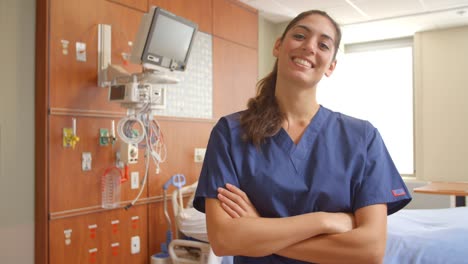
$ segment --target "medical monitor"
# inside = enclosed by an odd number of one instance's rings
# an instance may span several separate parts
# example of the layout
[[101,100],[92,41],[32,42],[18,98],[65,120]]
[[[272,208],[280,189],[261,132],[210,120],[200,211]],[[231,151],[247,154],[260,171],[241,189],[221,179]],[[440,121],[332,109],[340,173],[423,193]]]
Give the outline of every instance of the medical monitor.
[[139,30],[132,51],[131,60],[133,63],[142,64],[145,69],[160,70],[158,71],[170,70],[185,71],[193,44],[195,35],[197,31],[197,24],[178,16],[158,7],[151,7],[150,11],[146,14],[144,14],[140,24]]
[[109,91],[109,101],[119,101],[124,100],[125,96],[126,87],[125,84],[120,84],[118,85],[111,85]]

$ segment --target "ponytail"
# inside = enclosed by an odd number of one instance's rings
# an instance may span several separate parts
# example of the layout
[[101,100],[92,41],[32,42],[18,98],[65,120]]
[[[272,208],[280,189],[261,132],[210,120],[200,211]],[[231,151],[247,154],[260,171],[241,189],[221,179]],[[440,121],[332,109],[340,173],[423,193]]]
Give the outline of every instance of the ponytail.
[[248,109],[241,115],[240,123],[244,130],[243,140],[251,142],[258,147],[263,142],[265,138],[270,137],[276,134],[282,126],[282,122],[284,118],[281,112],[275,96],[275,92],[277,73],[277,64],[276,62],[273,71],[257,83],[257,93],[256,97],[249,99],[247,106]]

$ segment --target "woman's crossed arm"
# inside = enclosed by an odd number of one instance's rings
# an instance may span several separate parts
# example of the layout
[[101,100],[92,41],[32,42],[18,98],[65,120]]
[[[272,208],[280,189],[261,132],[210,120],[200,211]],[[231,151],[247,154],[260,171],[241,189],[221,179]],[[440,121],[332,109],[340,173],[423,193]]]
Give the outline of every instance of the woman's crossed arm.
[[317,212],[282,218],[261,218],[244,192],[234,186],[228,184],[226,188],[219,188],[218,199],[206,199],[206,208],[208,235],[214,252],[218,255],[239,255],[256,257],[274,254],[304,261],[326,263],[342,262],[351,263],[355,262],[376,263],[381,262],[385,250],[386,232],[386,205],[379,204],[362,208],[356,211],[355,220],[351,214]]

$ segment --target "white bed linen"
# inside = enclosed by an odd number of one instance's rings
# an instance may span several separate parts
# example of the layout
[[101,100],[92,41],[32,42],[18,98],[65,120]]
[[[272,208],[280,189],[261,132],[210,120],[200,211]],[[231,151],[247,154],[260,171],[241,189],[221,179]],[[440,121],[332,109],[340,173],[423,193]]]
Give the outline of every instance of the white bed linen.
[[455,264],[468,263],[468,207],[459,207],[455,208],[435,209],[410,209],[402,210],[388,217],[388,233],[386,253],[384,260],[384,264],[426,264],[453,263]]

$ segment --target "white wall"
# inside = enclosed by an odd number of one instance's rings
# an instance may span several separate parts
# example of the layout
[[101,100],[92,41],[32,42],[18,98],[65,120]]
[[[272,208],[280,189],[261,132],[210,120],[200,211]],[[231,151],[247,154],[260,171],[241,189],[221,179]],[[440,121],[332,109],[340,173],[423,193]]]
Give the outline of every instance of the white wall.
[[429,182],[409,178],[405,178],[405,183],[407,187],[410,191],[413,198],[409,205],[406,206],[405,209],[428,209],[443,208],[447,208],[451,206],[451,200],[450,196],[444,195],[438,195],[415,193],[412,189],[426,185]]
[[34,263],[34,75],[35,5],[35,0],[0,0],[0,31],[2,35],[2,41],[0,41],[0,190],[0,263],[10,263],[21,264]]
[[270,22],[259,16],[259,20],[258,27],[259,25],[258,36],[259,34],[258,55],[259,79],[261,79],[271,72],[272,69],[276,60],[272,53],[274,44],[277,39],[282,35],[284,30],[289,22],[277,24]]
[[274,43],[277,37],[275,24],[272,23],[259,16],[259,22],[258,20],[259,30],[258,34],[259,38],[258,45],[259,45],[258,54],[258,68],[259,66],[258,75],[259,73],[258,79],[261,79],[271,72],[273,66],[275,62],[275,58],[272,54],[273,48]]
[[416,156],[416,176],[420,179],[446,181],[468,181],[468,37],[468,26],[448,29],[417,33],[414,39],[415,75],[415,98],[416,120],[415,124]]

